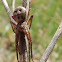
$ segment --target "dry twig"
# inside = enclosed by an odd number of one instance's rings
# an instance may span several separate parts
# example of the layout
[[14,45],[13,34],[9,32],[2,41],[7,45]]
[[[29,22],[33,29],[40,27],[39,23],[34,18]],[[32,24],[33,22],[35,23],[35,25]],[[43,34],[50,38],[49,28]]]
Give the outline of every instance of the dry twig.
[[15,0],[13,0],[12,3],[12,8],[14,12],[15,6]]
[[13,23],[17,25],[17,24],[12,17],[12,13],[11,13],[10,9],[6,0],[1,0],[1,2],[2,2],[7,13],[10,19]]
[[49,45],[43,55],[40,61],[41,62],[46,62],[53,49],[58,39],[62,32],[62,21],[58,28],[51,41]]

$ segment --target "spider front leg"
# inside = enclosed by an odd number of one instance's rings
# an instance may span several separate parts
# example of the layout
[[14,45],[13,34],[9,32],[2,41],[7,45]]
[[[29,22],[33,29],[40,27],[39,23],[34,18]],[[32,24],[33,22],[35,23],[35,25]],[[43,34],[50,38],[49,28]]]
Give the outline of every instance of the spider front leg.
[[32,23],[33,15],[31,15],[30,19],[29,19],[27,24],[31,23],[30,24],[29,29],[31,28]]
[[30,18],[29,17],[30,10],[29,8],[28,14],[26,20],[27,24],[31,23],[30,24],[29,28],[30,30],[32,22],[33,16],[32,14]]
[[19,29],[20,28],[16,26],[18,25],[15,25],[11,20],[10,22],[11,26],[14,33],[17,33]]
[[15,29],[14,26],[15,26],[13,22],[11,20],[10,22],[11,26],[14,33],[15,33]]
[[[18,32],[16,31],[17,29],[17,25],[15,25],[11,20],[10,23],[14,33]],[[16,20],[18,19],[14,16],[11,17],[15,20]]]

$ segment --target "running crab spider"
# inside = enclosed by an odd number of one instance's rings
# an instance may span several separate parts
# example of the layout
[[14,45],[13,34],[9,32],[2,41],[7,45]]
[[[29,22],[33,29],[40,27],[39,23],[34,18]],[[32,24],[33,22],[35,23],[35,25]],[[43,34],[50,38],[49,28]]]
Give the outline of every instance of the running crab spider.
[[[30,10],[29,11],[27,17],[26,16],[27,11],[26,10],[24,7],[20,6],[19,6],[14,10],[12,18],[17,22],[17,25],[13,24],[15,23],[10,22],[13,30],[15,34],[16,38],[15,40],[16,44],[16,50],[17,58],[18,62],[19,62],[18,56],[19,57],[18,55],[20,54],[21,56],[21,62],[26,62],[25,54],[27,51],[27,47],[25,37],[26,36],[28,40],[28,44],[29,56],[29,62],[30,62],[30,58],[32,58],[32,46],[32,42],[29,29],[30,29],[32,23],[33,15],[29,18],[29,14]],[[29,27],[27,26],[30,25]],[[34,59],[32,59],[32,60],[33,60]]]

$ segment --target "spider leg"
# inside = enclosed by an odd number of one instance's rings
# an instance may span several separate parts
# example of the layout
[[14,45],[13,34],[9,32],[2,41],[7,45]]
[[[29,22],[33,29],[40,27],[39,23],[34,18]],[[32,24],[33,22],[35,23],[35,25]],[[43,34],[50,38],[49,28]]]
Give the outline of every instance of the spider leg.
[[28,14],[26,20],[27,24],[31,23],[30,24],[29,30],[30,29],[32,22],[33,16],[32,14],[29,20],[29,18],[30,8],[31,10],[30,6],[32,5],[29,5],[29,9]]
[[30,58],[31,58],[33,62],[33,58],[32,49],[32,43],[30,35],[29,36],[30,39],[28,39],[29,47],[29,62],[30,62]]
[[[27,40],[28,38],[28,43],[29,55],[29,62],[30,62],[30,58],[32,58],[33,58],[32,53],[32,42],[29,30],[26,34]],[[32,60],[33,60],[34,59],[32,59]]]
[[14,25],[13,22],[10,21],[10,23],[14,33],[15,33]]
[[18,22],[18,20],[16,16],[12,16],[13,19],[17,22]]
[[16,17],[14,16],[11,17],[16,21]]
[[[11,20],[10,23],[14,33],[16,33],[16,27],[17,27]],[[11,17],[15,20],[16,20],[18,19],[13,16]]]
[[28,25],[30,22],[29,30],[31,27],[32,22],[33,16],[32,14],[29,20],[28,21]]
[[33,62],[34,62],[33,59],[32,47],[32,41],[31,44],[31,58]]
[[29,62],[30,62],[30,42],[28,42],[29,44]]
[[32,60],[33,62],[33,58],[32,49],[32,42],[31,37],[29,32],[28,38],[29,48],[29,62],[30,60],[30,55]]
[[16,49],[17,61],[18,59],[18,42],[19,36],[17,32],[16,34],[16,38],[15,39],[16,45]]

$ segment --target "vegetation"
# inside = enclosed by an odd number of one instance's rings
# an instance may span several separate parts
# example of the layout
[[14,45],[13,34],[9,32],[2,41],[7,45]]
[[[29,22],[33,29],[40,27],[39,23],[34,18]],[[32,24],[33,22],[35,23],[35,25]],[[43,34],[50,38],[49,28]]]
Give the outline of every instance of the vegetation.
[[[59,25],[62,19],[62,11],[61,13],[62,9],[62,0],[32,0],[31,5],[31,13],[29,13],[34,15],[34,16],[31,28],[30,32],[31,30],[31,34],[33,45],[33,50],[34,62],[39,62],[40,59],[45,50],[50,42],[50,40],[51,40]],[[8,16],[1,2],[0,3],[0,62],[9,62],[7,61],[12,62],[17,62],[16,58],[15,47],[15,34],[14,34],[10,25],[10,21]],[[47,62],[61,62],[62,60],[62,41],[61,43],[62,38],[61,38],[62,36],[62,35],[61,35],[58,41],[57,42],[57,43],[54,48],[54,49]],[[16,7],[20,5],[21,3],[21,1],[20,0],[16,0],[15,5]],[[12,2],[12,0],[7,0],[8,3],[10,7],[10,8],[12,12],[12,6],[11,8]]]

